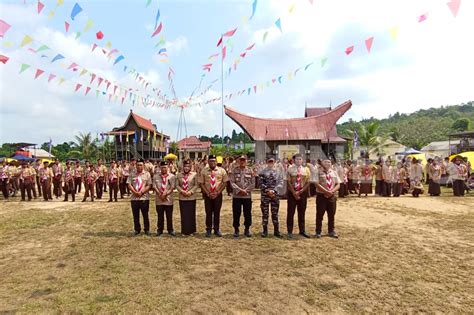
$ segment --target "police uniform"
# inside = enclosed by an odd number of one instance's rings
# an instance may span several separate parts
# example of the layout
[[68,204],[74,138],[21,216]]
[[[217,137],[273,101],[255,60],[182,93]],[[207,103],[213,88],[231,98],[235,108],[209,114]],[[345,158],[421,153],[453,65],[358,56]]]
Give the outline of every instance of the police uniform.
[[269,211],[271,206],[271,216],[274,227],[274,232],[275,236],[280,236],[279,227],[278,215],[279,209],[279,195],[281,194],[283,187],[283,174],[277,170],[275,166],[271,167],[266,167],[260,171],[259,176],[259,180],[261,192],[261,203],[260,205],[262,213],[262,219],[263,231],[262,236],[266,236],[268,233],[268,229]]
[[[220,227],[220,213],[222,205],[222,191],[225,189],[226,183],[229,179],[226,171],[222,168],[218,166],[212,169],[209,166],[205,166],[201,171],[198,181],[201,186],[205,205],[206,219],[206,236],[210,236],[210,231],[214,228],[214,232],[217,236],[221,236]],[[210,194],[218,194],[215,198],[211,199]],[[217,158],[210,154],[209,160]]]
[[[158,236],[162,234],[164,229],[164,218],[166,213],[167,229],[168,233],[174,236],[173,219],[173,191],[176,185],[176,177],[167,170],[166,174],[159,173],[155,173],[153,180],[153,188],[155,191],[155,203],[157,215],[157,234]],[[168,167],[167,163],[163,161],[160,163],[160,167]]]
[[75,191],[76,193],[75,185],[75,181],[74,183],[75,177],[74,178],[75,172],[75,171],[76,170],[72,169],[68,164],[63,172],[63,181],[64,185],[63,187],[65,194],[65,196],[64,201],[68,201],[68,197],[70,193],[73,203],[75,200]]
[[127,182],[129,175],[129,165],[127,162],[123,162],[120,167],[121,176],[120,179],[120,184],[119,186],[121,198],[123,199],[125,194],[130,195],[130,192],[128,187]]
[[183,171],[177,174],[176,179],[176,188],[179,194],[179,201],[181,220],[181,233],[185,235],[189,235],[196,232],[196,192],[198,187],[197,174],[198,173],[190,171],[189,173],[184,173],[184,166],[186,163],[183,166]]
[[[240,217],[243,209],[244,218],[245,236],[250,237],[250,232],[249,230],[252,223],[252,217],[251,213],[252,207],[252,201],[251,197],[252,191],[255,187],[255,179],[253,170],[247,166],[243,168],[237,166],[231,169],[233,170],[230,174],[230,180],[232,188],[232,207],[233,217],[234,237],[239,235]],[[238,159],[247,159],[247,156],[242,156]]]

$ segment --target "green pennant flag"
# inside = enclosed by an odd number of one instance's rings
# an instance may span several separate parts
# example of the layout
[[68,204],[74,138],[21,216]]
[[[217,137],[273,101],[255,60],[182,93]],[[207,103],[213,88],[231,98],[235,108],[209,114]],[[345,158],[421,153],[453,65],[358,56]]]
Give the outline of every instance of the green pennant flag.
[[147,0],[146,7],[148,7],[151,3],[152,0]]
[[75,39],[77,39],[81,36],[81,32],[76,32],[76,36]]
[[326,57],[322,59],[321,60],[321,67],[325,67],[324,66],[326,63],[328,58]]
[[46,45],[41,45],[37,50],[36,52],[40,52],[44,50],[48,50],[50,48]]
[[266,31],[263,36],[263,43],[267,42],[266,41],[266,39],[268,35],[268,31]]
[[27,64],[22,64],[21,67],[19,74],[20,72],[20,74],[26,70],[31,66]]

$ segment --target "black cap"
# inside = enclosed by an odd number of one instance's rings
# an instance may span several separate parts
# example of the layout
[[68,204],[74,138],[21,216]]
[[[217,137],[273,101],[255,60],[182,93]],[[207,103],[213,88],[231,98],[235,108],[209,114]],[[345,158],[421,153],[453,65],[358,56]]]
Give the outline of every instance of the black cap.
[[247,160],[247,155],[243,154],[238,157],[239,159],[243,159]]
[[167,166],[168,165],[167,161],[161,161],[160,164],[160,166]]
[[266,161],[270,161],[271,160],[275,161],[275,157],[273,155],[269,155],[266,157]]
[[212,159],[216,160],[216,156],[214,155],[209,155],[208,158],[208,160],[212,160]]
[[192,165],[191,160],[187,159],[188,160],[183,161],[183,165],[191,165],[191,163]]
[[137,160],[137,163],[144,163],[144,159],[141,158]]

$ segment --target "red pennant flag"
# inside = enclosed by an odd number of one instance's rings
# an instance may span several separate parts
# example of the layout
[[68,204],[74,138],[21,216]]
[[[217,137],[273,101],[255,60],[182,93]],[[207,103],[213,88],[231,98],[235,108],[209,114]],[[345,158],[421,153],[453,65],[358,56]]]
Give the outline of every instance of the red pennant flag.
[[428,16],[428,13],[421,15],[418,20],[419,24],[420,23],[426,20]]
[[91,74],[91,79],[90,84],[92,84],[92,83],[96,77],[96,74],[92,73],[94,74]]
[[69,31],[69,27],[71,25],[67,22],[65,22],[65,29],[67,33]]
[[272,83],[275,83],[276,82],[276,78],[273,78],[272,81]]
[[91,88],[90,87],[86,87],[86,90],[85,95],[88,96],[86,95],[90,92]]
[[40,14],[44,7],[44,4],[40,1],[38,0],[37,4],[37,8],[38,14]]
[[218,47],[222,44],[223,40],[223,37],[220,37],[219,42],[218,40],[217,47]]
[[255,84],[253,87],[255,94],[257,90],[257,86]]
[[243,53],[239,55],[243,58],[245,58],[246,54],[247,53]]
[[35,78],[33,79],[36,79],[41,75],[45,72],[44,71],[39,69],[36,70]]
[[99,88],[102,82],[103,82],[103,78],[99,77],[98,80],[98,86]]
[[251,50],[255,45],[255,43],[250,46],[246,48],[247,51]]
[[82,84],[78,84],[80,83],[76,84],[75,91],[76,93],[82,86]]
[[237,28],[235,28],[235,29],[228,31],[222,35],[225,36],[230,37],[234,35],[237,30]]
[[226,56],[226,47],[225,45],[222,49],[222,60],[224,60]]
[[102,40],[104,36],[104,34],[100,31],[96,33],[96,37],[98,40]]
[[92,48],[92,52],[98,47],[97,44],[94,43]]
[[351,47],[346,48],[345,52],[347,56],[348,55],[351,54],[353,52],[354,48],[354,46],[349,46]]
[[75,70],[73,69],[77,70],[77,66],[79,66],[75,63],[73,63],[69,66],[68,70],[72,69]]
[[366,38],[365,43],[366,47],[369,53],[370,53],[373,42],[374,37],[371,37],[367,39]]
[[114,96],[116,94],[117,86],[118,85],[114,85],[114,94],[113,92]]
[[107,82],[106,91],[107,92],[111,84],[111,82]]
[[6,64],[8,61],[9,59],[10,58],[4,55],[0,55],[0,62],[4,64]]
[[452,0],[446,4],[448,5],[448,6],[452,13],[454,17],[456,17],[459,10],[460,4],[461,4],[461,0]]
[[50,74],[48,78],[48,82],[49,82],[55,78],[57,76],[53,74]]
[[121,100],[121,104],[123,105],[125,97],[122,97]]
[[154,32],[151,37],[153,37],[160,33],[162,29],[163,26],[161,21],[159,25]]

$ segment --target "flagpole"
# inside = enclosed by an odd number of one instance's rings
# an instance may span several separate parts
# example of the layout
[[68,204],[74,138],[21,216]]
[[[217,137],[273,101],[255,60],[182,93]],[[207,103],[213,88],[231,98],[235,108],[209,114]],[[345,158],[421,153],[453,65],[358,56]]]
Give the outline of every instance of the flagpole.
[[[224,58],[224,57],[222,53],[224,48],[224,44],[222,41],[222,45],[223,47],[221,51],[221,96],[222,114],[221,120],[222,122],[222,146],[224,146],[224,97],[223,93],[224,89],[224,77],[223,72],[224,74],[223,68],[224,62],[223,64]],[[223,34],[222,33],[221,38],[223,38]]]

